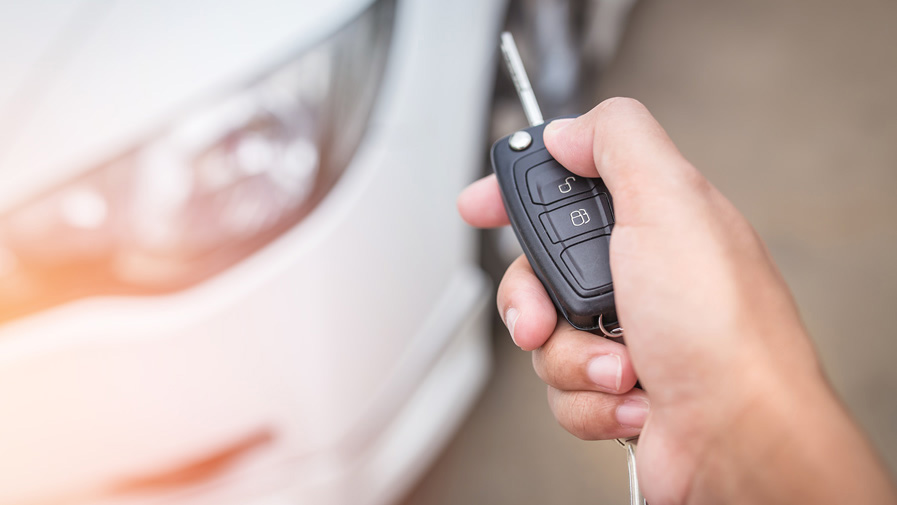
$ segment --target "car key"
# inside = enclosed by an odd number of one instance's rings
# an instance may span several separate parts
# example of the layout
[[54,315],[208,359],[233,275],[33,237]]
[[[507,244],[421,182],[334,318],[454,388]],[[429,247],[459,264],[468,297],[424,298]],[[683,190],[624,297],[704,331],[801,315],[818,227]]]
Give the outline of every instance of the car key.
[[[530,126],[497,141],[492,147],[491,159],[511,225],[532,267],[559,311],[577,329],[589,331],[599,330],[604,336],[615,338],[623,336],[623,330],[617,322],[609,260],[609,242],[614,223],[613,200],[601,178],[585,178],[568,171],[548,154],[542,139],[545,123],[512,35],[506,31],[501,37],[501,49]],[[617,441],[626,449],[629,472],[631,505],[646,505],[638,484],[635,449],[638,437]]]
[[609,266],[609,241],[614,222],[612,198],[601,178],[585,178],[568,171],[550,156],[542,141],[544,125],[541,112],[511,34],[505,32],[502,36],[502,51],[531,126],[498,140],[492,147],[491,158],[511,224],[531,265],[561,313],[576,328],[589,331],[598,329],[608,336],[621,337],[622,331],[617,323],[611,274]]

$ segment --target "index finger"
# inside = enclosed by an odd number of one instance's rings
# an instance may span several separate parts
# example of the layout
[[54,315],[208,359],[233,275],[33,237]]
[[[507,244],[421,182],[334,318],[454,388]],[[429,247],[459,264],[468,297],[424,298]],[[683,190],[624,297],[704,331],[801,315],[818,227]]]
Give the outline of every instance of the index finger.
[[457,200],[457,207],[463,219],[470,225],[481,228],[491,228],[504,226],[509,224],[509,219],[504,206],[497,180],[494,174],[483,178],[471,184],[461,192]]

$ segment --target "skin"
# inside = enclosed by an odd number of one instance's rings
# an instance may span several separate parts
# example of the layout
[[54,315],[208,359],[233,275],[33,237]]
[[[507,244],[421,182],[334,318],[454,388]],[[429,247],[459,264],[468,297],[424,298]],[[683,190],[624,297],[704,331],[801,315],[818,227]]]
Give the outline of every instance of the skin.
[[[609,99],[577,119],[556,121],[546,127],[543,140],[550,153],[569,170],[584,177],[602,177],[614,198],[616,222],[610,241],[610,260],[619,319],[625,330],[627,345],[576,330],[561,318],[523,255],[508,268],[498,290],[497,307],[516,345],[532,353],[535,372],[548,386],[548,402],[560,425],[581,439],[596,440],[640,435],[638,468],[643,491],[650,505],[741,503],[897,503],[897,492],[873,450],[837,400],[823,374],[791,294],[760,238],[742,215],[681,154],[646,108],[634,99]],[[461,216],[474,227],[497,227],[509,224],[494,175],[473,183],[457,199]],[[637,376],[645,390],[633,388]]]

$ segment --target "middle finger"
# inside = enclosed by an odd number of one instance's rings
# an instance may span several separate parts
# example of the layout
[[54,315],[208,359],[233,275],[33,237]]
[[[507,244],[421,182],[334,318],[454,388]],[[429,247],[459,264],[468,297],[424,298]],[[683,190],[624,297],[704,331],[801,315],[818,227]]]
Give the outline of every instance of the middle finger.
[[616,394],[625,393],[632,389],[637,380],[626,346],[618,342],[573,328],[567,321],[561,320],[545,344],[533,352],[533,364],[537,373],[542,380],[556,389],[564,391],[597,391]]

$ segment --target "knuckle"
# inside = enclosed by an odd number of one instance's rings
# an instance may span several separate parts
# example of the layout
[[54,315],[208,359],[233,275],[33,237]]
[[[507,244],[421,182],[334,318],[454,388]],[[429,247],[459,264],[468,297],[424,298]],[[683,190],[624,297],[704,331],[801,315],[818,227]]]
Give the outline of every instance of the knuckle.
[[535,371],[541,380],[547,384],[561,389],[563,385],[553,358],[555,352],[554,347],[551,343],[552,339],[550,337],[547,343],[533,352],[533,363]]
[[715,193],[715,188],[705,176],[696,168],[690,164],[686,164],[682,170],[682,180],[686,187],[690,188],[696,194],[701,198],[708,200],[712,200]]
[[570,398],[567,408],[565,419],[566,422],[561,422],[565,429],[578,438],[585,440],[591,440],[595,438],[594,421],[593,411],[591,403],[585,395],[581,393],[573,393]]
[[633,98],[625,97],[612,97],[601,102],[596,108],[598,110],[603,113],[629,113],[635,111],[639,111],[639,112],[647,110],[645,106],[639,101]]
[[556,332],[552,334],[539,350],[540,358],[543,364],[550,364],[557,360],[558,350]]
[[575,381],[573,378],[576,370],[580,370],[581,366],[576,357],[576,353],[571,351],[569,344],[564,337],[564,332],[556,327],[555,330],[543,345],[533,353],[534,366],[539,377],[548,384],[561,389],[569,389]]

